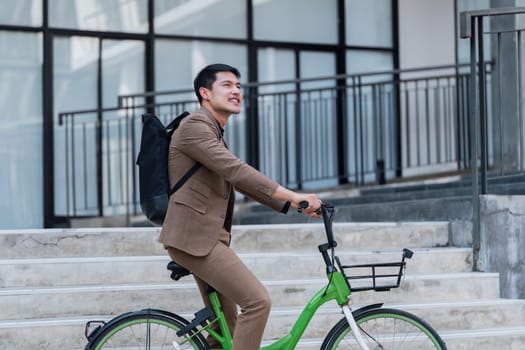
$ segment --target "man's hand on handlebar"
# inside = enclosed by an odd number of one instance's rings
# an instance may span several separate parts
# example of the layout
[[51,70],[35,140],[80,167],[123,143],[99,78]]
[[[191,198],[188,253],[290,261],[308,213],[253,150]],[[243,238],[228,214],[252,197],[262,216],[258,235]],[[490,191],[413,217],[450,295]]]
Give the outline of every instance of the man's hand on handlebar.
[[[321,201],[316,194],[299,193],[290,190],[282,186],[278,186],[272,195],[272,197],[290,202],[291,208],[296,209],[301,212],[302,212],[311,217],[320,218],[321,216],[320,210],[322,202]],[[301,202],[303,204],[301,207]]]
[[310,217],[320,218],[321,214],[320,210],[322,202],[315,194],[301,194],[297,193],[298,202],[294,203],[299,211],[304,213]]

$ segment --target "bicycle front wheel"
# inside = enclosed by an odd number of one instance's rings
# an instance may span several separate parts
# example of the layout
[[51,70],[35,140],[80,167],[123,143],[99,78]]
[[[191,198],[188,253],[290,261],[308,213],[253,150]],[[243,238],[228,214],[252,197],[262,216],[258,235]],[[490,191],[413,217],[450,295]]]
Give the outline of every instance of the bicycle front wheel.
[[158,310],[143,310],[124,315],[109,322],[99,331],[86,347],[86,350],[161,350],[165,349],[174,350],[206,350],[210,348],[202,336],[199,334],[187,341],[184,337],[178,337],[176,333],[186,325],[187,321],[176,315],[166,312]]
[[[379,308],[366,311],[359,313],[356,317],[356,322],[360,329],[362,335],[370,350],[389,350],[393,349],[414,350],[446,350],[446,346],[444,342],[435,330],[427,323],[418,317],[405,311],[393,309],[383,309]],[[343,318],[334,326],[325,339],[321,348],[322,350],[345,349],[361,349],[354,338],[346,318]]]

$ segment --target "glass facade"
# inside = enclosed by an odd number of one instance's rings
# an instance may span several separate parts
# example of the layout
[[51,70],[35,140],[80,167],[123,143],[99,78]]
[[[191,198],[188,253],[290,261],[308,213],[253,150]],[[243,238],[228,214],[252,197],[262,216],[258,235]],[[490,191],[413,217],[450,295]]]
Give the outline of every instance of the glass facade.
[[[0,188],[4,198],[0,203],[0,229],[52,227],[60,225],[61,217],[89,215],[111,215],[121,213],[115,203],[121,203],[123,212],[130,199],[125,196],[132,184],[115,182],[117,175],[129,169],[137,145],[122,142],[138,122],[127,124],[117,120],[123,112],[116,110],[119,96],[140,93],[150,90],[165,91],[188,89],[184,109],[196,108],[192,88],[193,77],[204,65],[214,62],[228,63],[240,69],[243,83],[301,79],[379,69],[393,68],[393,10],[391,1],[315,0],[29,0],[0,0],[0,105],[3,111],[0,127]],[[291,115],[286,119],[279,118],[284,110],[271,110],[260,101],[258,125],[249,124],[244,111],[228,125],[227,136],[230,148],[243,159],[249,159],[246,145],[252,142],[249,128],[267,128],[274,123],[293,123]],[[277,180],[286,179],[292,183],[297,173],[282,174],[276,161],[280,142],[286,140],[289,146],[292,135],[284,135],[281,141],[274,138],[278,135],[267,135],[259,140],[258,154],[260,169]],[[324,108],[329,116],[336,113],[331,96],[321,94],[300,108],[306,116],[312,108]],[[327,124],[325,139],[335,140],[333,121],[321,121],[305,118],[304,128]],[[313,80],[303,84],[302,89],[334,88],[335,80]],[[293,82],[261,87],[259,92],[277,92],[294,88]],[[328,159],[325,165],[330,173],[335,166],[336,159]],[[169,101],[168,94],[158,96],[156,102]],[[337,146],[329,142],[325,148],[329,152]],[[60,113],[84,111],[73,116]],[[337,24],[345,22],[345,29]],[[311,165],[303,161],[305,169]]]
[[181,1],[155,0],[155,15],[154,24],[156,33],[204,37],[212,37],[238,39],[246,39],[247,35],[247,20],[246,16],[247,8],[247,3],[244,1],[232,0],[217,0]]
[[370,0],[366,1],[354,0],[346,0],[345,2],[346,36],[346,41],[347,45],[358,46],[374,46],[379,47],[392,48],[393,38],[392,25],[393,15],[392,2],[388,0]]
[[331,0],[326,1],[306,0],[300,1],[294,0],[253,0],[254,24],[254,38],[258,40],[283,41],[291,42],[336,44],[338,40],[337,23],[337,0]]
[[0,24],[24,26],[33,26],[38,27],[42,25],[43,20],[42,1],[40,0],[2,0],[0,3],[1,4],[0,19]]
[[147,12],[147,0],[80,0],[48,0],[49,20],[50,27],[84,30],[129,32],[138,33],[145,33],[148,31]]
[[246,45],[234,43],[221,43],[202,40],[178,40],[158,39],[155,43],[155,64],[156,68],[155,83],[155,90],[160,91],[175,90],[192,88],[192,83],[195,76],[205,65],[216,62],[220,62],[227,63],[237,68],[241,74],[243,81],[246,81],[247,75],[247,52]]
[[2,196],[0,203],[0,228],[16,228],[39,227],[43,225],[42,205],[43,201],[42,180],[43,175],[42,146],[42,127],[43,123],[42,104],[42,35],[38,33],[29,33],[13,31],[0,31],[0,108],[2,112],[0,116],[0,161],[2,165],[0,169],[0,192]]

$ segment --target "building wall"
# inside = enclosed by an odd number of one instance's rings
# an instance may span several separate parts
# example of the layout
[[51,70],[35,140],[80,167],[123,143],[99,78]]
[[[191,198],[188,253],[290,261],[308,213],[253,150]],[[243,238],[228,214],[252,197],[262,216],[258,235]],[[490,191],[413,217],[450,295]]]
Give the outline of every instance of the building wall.
[[[66,155],[63,128],[58,125],[58,113],[69,110],[116,106],[116,97],[121,94],[142,92],[146,89],[164,90],[188,88],[196,71],[205,64],[217,61],[227,61],[238,67],[246,81],[255,76],[261,81],[333,75],[341,65],[336,56],[341,45],[345,48],[343,58],[346,73],[393,69],[393,51],[399,51],[399,68],[403,69],[455,63],[455,7],[462,9],[484,4],[488,1],[466,0],[398,0],[398,49],[392,39],[392,0],[331,0],[321,3],[315,0],[276,0],[254,1],[222,0],[173,2],[165,0],[150,0],[155,2],[155,44],[152,50],[156,70],[154,79],[147,81],[147,5],[149,0],[116,1],[68,0],[1,0],[3,10],[0,16],[0,120],[0,190],[3,198],[0,204],[0,228],[27,228],[44,226],[44,212],[65,212],[70,205],[62,195],[67,184],[63,166],[71,155]],[[54,57],[53,66],[44,68],[43,3],[49,3],[49,29],[58,29],[49,48]],[[277,142],[268,142],[268,149],[261,148],[261,164],[271,177],[276,166],[272,161],[282,148],[272,147]],[[76,186],[87,190],[73,199],[93,208],[97,205],[96,191],[90,189],[94,184],[78,180]],[[345,43],[338,43],[337,13],[339,4],[345,4]],[[113,188],[112,198],[120,196],[118,183],[114,183],[110,173],[103,173],[106,188]],[[248,3],[254,4],[253,38],[246,29]],[[89,154],[86,163],[79,157],[75,166],[94,172],[93,154]],[[54,173],[50,182],[43,183],[45,168],[50,166]],[[46,109],[41,96],[51,96],[53,110]],[[46,202],[45,192],[50,185],[55,187],[47,198],[54,196],[53,202]],[[48,131],[54,132],[52,150],[48,149]],[[79,135],[94,138],[94,133],[79,128]],[[51,77],[52,85],[43,86],[46,73]],[[45,160],[52,151],[55,163],[51,164]],[[241,117],[236,123],[244,131],[244,121]],[[217,11],[224,11],[228,16],[217,16]],[[241,137],[239,143],[248,142]],[[288,19],[293,13],[294,21]],[[116,127],[111,132],[120,132]]]
[[442,0],[438,1],[430,0],[399,0],[399,57],[401,69],[443,65],[455,64],[455,15],[454,0]]
[[481,229],[480,270],[487,272],[496,272],[500,274],[500,291],[503,298],[525,299],[525,293],[525,240],[522,229],[525,225],[525,196],[509,196],[485,195],[481,197],[480,207]]
[[[97,176],[102,177],[103,187],[110,190],[103,194],[102,202],[121,197],[124,185],[114,182],[115,174],[125,170],[113,152],[123,147],[112,139],[102,146],[107,153],[104,164],[117,164],[111,173],[105,169],[98,175],[94,152],[89,146],[96,138],[96,114],[82,116],[88,122],[76,124],[75,139],[85,141],[88,147],[68,155],[67,139],[58,117],[59,112],[117,106],[117,95],[143,92],[147,90],[167,90],[189,88],[194,74],[205,64],[221,61],[237,66],[246,82],[255,77],[260,80],[291,79],[336,74],[336,54],[339,49],[338,5],[345,4],[348,18],[347,39],[342,45],[352,46],[347,53],[347,72],[392,68],[391,1],[330,0],[322,3],[315,0],[267,0],[263,1],[215,0],[206,1],[132,0],[123,2],[118,0],[2,0],[0,18],[0,105],[3,112],[0,133],[0,191],[4,197],[0,205],[0,228],[28,228],[45,226],[50,215],[62,215],[72,208],[75,215],[97,215],[100,196],[97,192]],[[147,8],[150,2],[154,4],[154,43],[150,52],[144,43],[149,41]],[[253,4],[253,34],[248,29],[249,22],[247,7]],[[117,125],[108,126],[104,132],[117,134],[124,131]],[[148,75],[147,53],[154,54],[149,66],[155,65],[155,73]],[[66,175],[66,165],[73,168],[80,174],[71,178]],[[48,4],[49,18],[44,19],[43,4]],[[256,47],[251,57],[249,49],[254,42]],[[229,145],[235,151],[237,145],[233,142]],[[44,31],[54,35],[44,38]],[[90,174],[90,178],[83,178],[81,174]],[[64,196],[67,187],[73,190]],[[115,117],[109,114],[101,118]]]

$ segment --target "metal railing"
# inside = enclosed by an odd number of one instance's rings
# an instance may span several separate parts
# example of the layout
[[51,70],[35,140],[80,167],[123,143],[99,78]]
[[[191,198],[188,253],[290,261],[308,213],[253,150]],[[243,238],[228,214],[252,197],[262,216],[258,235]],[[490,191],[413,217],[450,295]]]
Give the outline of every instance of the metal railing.
[[[383,183],[394,178],[462,169],[470,167],[469,132],[470,128],[468,91],[471,83],[468,73],[459,72],[467,66],[445,66],[331,76],[307,79],[245,84],[245,103],[240,115],[230,118],[225,137],[230,149],[242,158],[256,165],[264,173],[286,186],[293,188],[321,188],[346,183],[358,186],[370,183]],[[62,175],[64,185],[55,188],[56,215],[71,217],[125,215],[132,216],[140,212],[135,161],[140,141],[141,114],[147,110],[154,111],[166,122],[184,110],[195,110],[198,106],[191,89],[156,93],[152,92],[119,97],[119,107],[97,110],[88,110],[59,113],[59,118],[64,134],[57,147],[63,148],[63,155],[55,166]],[[486,64],[484,81],[490,89],[491,65]]]
[[[480,246],[480,195],[490,193],[488,178],[511,176],[525,173],[525,143],[524,112],[525,94],[523,89],[524,73],[523,53],[524,49],[523,35],[525,23],[525,7],[519,8],[501,8],[463,12],[460,19],[461,37],[470,39],[469,119],[472,126],[470,130],[470,139],[472,182],[473,226],[474,269],[478,270]],[[485,72],[485,50],[489,46],[494,63],[492,91],[487,90],[487,76]]]

